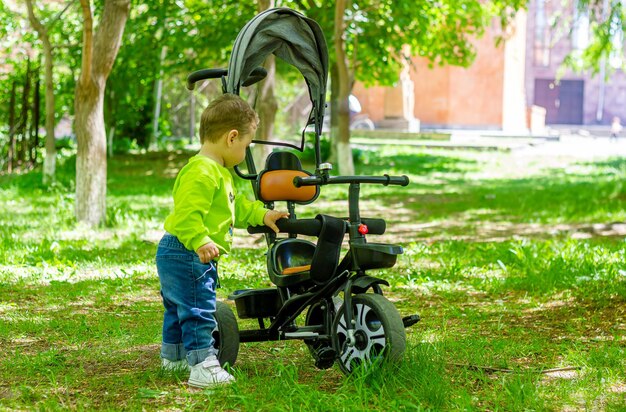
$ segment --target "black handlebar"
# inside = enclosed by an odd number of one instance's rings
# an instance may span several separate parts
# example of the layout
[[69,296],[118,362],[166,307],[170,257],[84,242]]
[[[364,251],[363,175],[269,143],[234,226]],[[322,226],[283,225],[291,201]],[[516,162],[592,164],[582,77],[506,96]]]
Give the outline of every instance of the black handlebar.
[[[203,69],[190,73],[187,78],[187,90],[194,90],[195,86],[195,83],[201,80],[221,78],[228,75],[228,69]],[[242,86],[246,87],[256,83],[264,79],[267,75],[267,71],[262,67],[257,67],[252,71],[248,77],[242,84]]]
[[400,176],[390,176],[386,174],[382,176],[331,176],[325,177],[321,176],[299,177],[295,177],[293,182],[295,187],[332,184],[358,184],[362,183],[381,184],[385,186],[394,185],[407,186],[409,183],[409,179],[406,175]]
[[[280,232],[298,234],[310,236],[319,236],[322,226],[321,220],[316,219],[281,219],[276,222]],[[360,222],[368,227],[368,233],[378,235],[384,234],[386,227],[386,223],[383,219],[371,218],[362,218]],[[275,232],[267,226],[249,226],[247,229],[249,234],[271,233]],[[348,225],[346,225],[346,230],[348,229]]]
[[194,90],[195,86],[195,83],[201,80],[207,79],[220,78],[227,75],[227,69],[204,69],[193,72],[187,76],[187,90]]

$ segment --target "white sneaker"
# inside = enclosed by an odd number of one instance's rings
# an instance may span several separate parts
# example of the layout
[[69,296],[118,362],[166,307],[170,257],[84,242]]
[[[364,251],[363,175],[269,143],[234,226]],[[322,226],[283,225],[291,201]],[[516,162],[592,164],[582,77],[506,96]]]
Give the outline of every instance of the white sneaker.
[[163,370],[170,371],[189,371],[191,368],[186,360],[186,359],[181,360],[177,361],[173,361],[163,358],[161,358],[162,361],[161,366]]
[[202,362],[191,367],[191,371],[188,384],[195,387],[204,388],[220,385],[228,384],[234,382],[235,378],[220,366],[219,362],[215,356],[209,356]]

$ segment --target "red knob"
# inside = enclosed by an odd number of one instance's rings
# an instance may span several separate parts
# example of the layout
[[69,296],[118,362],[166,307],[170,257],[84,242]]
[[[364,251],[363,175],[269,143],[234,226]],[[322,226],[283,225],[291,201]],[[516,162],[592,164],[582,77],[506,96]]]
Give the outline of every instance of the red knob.
[[360,224],[358,230],[359,233],[363,235],[367,234],[369,231],[367,225],[363,224]]

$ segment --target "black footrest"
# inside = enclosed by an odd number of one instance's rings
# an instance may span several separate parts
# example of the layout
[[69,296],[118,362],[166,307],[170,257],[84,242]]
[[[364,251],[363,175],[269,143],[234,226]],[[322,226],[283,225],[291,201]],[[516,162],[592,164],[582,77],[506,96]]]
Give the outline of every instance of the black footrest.
[[411,315],[403,317],[402,320],[405,328],[411,327],[412,326],[421,320],[421,317],[417,314],[413,314],[415,315]]

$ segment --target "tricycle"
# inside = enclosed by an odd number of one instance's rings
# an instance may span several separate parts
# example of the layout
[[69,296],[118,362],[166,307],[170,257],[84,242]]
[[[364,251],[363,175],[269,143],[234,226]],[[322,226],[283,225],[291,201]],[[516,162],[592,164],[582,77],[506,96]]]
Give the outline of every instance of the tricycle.
[[[255,197],[272,210],[278,202],[285,202],[290,218],[278,220],[279,235],[266,226],[248,227],[250,234],[264,233],[267,244],[267,273],[274,287],[234,291],[229,297],[234,303],[239,319],[258,319],[258,328],[241,330],[230,304],[218,302],[215,316],[217,323],[214,336],[220,364],[235,365],[241,342],[301,340],[307,345],[317,368],[326,369],[336,363],[344,373],[350,374],[360,365],[368,365],[379,360],[400,360],[405,350],[406,342],[405,329],[419,321],[419,315],[401,316],[396,308],[383,294],[383,286],[390,286],[386,280],[367,274],[372,270],[393,267],[404,249],[399,245],[369,242],[367,236],[383,234],[387,228],[384,219],[362,217],[359,204],[360,187],[365,184],[407,186],[409,182],[408,176],[331,176],[332,165],[322,162],[320,151],[328,71],[328,51],[322,31],[316,22],[291,9],[275,8],[259,14],[246,24],[237,37],[227,69],[202,69],[188,75],[188,88],[193,89],[195,82],[206,79],[221,79],[223,92],[239,94],[242,87],[249,86],[263,79],[267,73],[261,65],[267,56],[272,53],[298,69],[307,83],[312,107],[299,144],[272,141],[252,140],[256,143],[289,148],[271,152],[266,158],[264,168],[257,172],[251,150],[246,155],[246,173],[236,166],[235,171],[241,178],[251,181]],[[296,206],[314,203],[323,188],[329,185],[347,185],[348,217],[337,217],[320,213],[315,218],[299,219],[296,215]],[[305,148],[306,133],[313,135],[315,172],[307,172],[293,149],[302,152]],[[342,256],[342,246],[346,233],[348,249]],[[302,236],[312,237],[317,241],[305,240]]]

